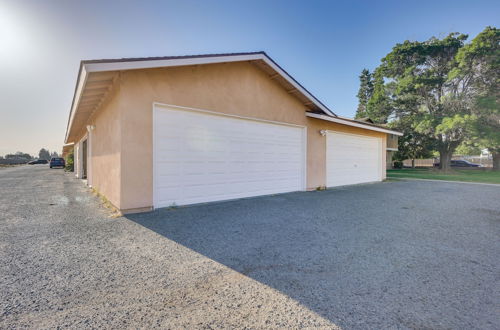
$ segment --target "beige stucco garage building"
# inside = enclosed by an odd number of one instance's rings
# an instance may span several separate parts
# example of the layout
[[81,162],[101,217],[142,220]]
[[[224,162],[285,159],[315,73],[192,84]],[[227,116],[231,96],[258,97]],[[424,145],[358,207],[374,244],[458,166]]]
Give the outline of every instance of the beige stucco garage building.
[[101,193],[122,212],[135,212],[173,205],[181,205],[336,186],[384,180],[385,176],[387,134],[401,135],[383,127],[339,117],[319,101],[263,52],[232,54],[130,59],[82,61],[65,137],[66,146],[74,143],[76,175]]

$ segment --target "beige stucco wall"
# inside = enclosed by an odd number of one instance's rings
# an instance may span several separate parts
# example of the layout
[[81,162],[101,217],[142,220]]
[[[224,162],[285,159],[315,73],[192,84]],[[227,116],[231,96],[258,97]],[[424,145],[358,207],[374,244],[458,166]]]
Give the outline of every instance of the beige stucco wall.
[[[308,126],[307,157],[307,188],[312,189],[325,185],[326,175],[325,152],[327,139],[319,134],[319,130],[324,129],[381,137],[385,148],[386,134],[305,117],[305,106],[259,69],[247,62],[232,63],[131,71],[122,72],[119,79],[122,120],[121,134],[121,209],[132,209],[148,207],[153,205],[152,108],[154,102],[221,112],[229,114]],[[385,164],[385,153],[383,153],[383,164]]]
[[121,174],[122,133],[122,122],[119,86],[117,86],[107,102],[103,105],[103,109],[91,120],[91,124],[95,127],[91,132],[91,174],[91,184],[111,202],[116,208],[122,208],[121,191],[123,178]]
[[121,197],[122,178],[121,175],[121,156],[122,116],[121,111],[119,86],[115,86],[112,92],[100,109],[89,118],[87,125],[93,125],[95,128],[88,133],[85,127],[78,134],[75,150],[75,170],[78,177],[82,174],[77,172],[81,165],[78,149],[82,141],[87,138],[90,157],[88,159],[88,181],[98,192],[102,194],[117,208],[122,208]]

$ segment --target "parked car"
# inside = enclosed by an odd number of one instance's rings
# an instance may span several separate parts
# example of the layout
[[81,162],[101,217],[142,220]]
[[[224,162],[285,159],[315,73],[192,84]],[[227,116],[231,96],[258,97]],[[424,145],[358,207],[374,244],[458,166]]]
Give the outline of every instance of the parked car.
[[[452,167],[482,167],[482,165],[469,162],[470,161],[462,160],[451,160],[450,165]],[[440,165],[440,163],[434,163],[434,167],[439,167]]]
[[34,160],[27,163],[27,164],[31,165],[42,164],[46,164],[49,162],[45,159],[37,159],[39,160]]
[[50,168],[56,167],[60,167],[64,168],[65,166],[65,162],[64,158],[57,157],[55,157],[50,160],[50,165],[49,163]]

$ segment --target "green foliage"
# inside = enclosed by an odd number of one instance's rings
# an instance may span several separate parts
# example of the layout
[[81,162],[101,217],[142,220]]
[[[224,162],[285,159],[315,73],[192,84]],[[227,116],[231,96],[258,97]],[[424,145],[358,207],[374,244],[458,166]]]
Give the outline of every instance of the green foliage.
[[456,154],[464,156],[476,156],[481,154],[481,148],[477,144],[471,143],[468,141],[464,141],[463,143],[458,146],[456,150]]
[[495,155],[493,156],[497,158],[500,151],[500,116],[498,112],[495,114],[491,112],[486,112],[478,117],[474,117],[477,119],[471,124],[471,135],[467,142],[472,145],[476,145],[480,148],[486,148]]
[[493,27],[487,27],[468,44],[459,51],[456,58],[458,65],[452,76],[464,79],[465,76],[470,82],[470,91],[474,96],[474,102],[471,108],[475,118],[472,128],[469,144],[475,144],[484,148],[487,148],[495,154],[500,153],[500,106],[499,102],[500,96],[500,30]]
[[450,117],[444,117],[435,127],[435,132],[436,136],[445,136],[449,139],[456,140],[461,140],[465,136],[467,132],[470,132],[471,126],[475,121],[476,117],[472,115],[461,115],[457,114]]
[[368,111],[378,115],[378,119],[393,118],[396,127],[404,132],[405,136],[400,139],[400,147],[401,151],[398,157],[417,158],[421,155],[429,155],[431,149],[437,149],[445,160],[440,162],[446,167],[449,159],[456,147],[470,135],[477,117],[473,113],[474,96],[470,91],[470,74],[462,74],[458,69],[460,65],[456,58],[464,46],[467,35],[456,33],[452,33],[443,39],[433,38],[426,41],[406,41],[395,46],[389,54],[383,58],[381,65],[376,69],[374,93],[368,104]]
[[368,102],[372,96],[373,92],[373,86],[372,75],[368,69],[363,69],[359,77],[360,81],[360,87],[357,95],[359,102],[358,107],[355,118],[360,119],[358,118],[363,118],[368,117],[367,110],[367,106]]
[[398,151],[394,154],[393,159],[398,160],[426,158],[432,157],[433,141],[426,134],[418,132],[415,128],[417,124],[412,116],[402,117],[390,123],[390,127],[403,133],[403,136],[398,138]]
[[398,151],[394,153],[393,159],[402,161],[406,159],[416,159],[429,158],[433,156],[433,155],[430,149],[431,144],[425,135],[420,134],[413,132],[404,135],[398,139]]
[[68,171],[73,172],[74,170],[74,151],[72,150],[71,152],[67,154],[65,161],[65,170]]
[[499,76],[500,74],[498,70],[500,66],[500,30],[494,27],[486,27],[483,31],[476,36],[471,42],[463,47],[457,54],[456,59],[458,65],[454,71],[452,76],[461,77],[469,75],[475,88],[479,89],[483,92],[487,91],[498,92]]
[[376,123],[383,124],[387,123],[388,118],[391,113],[393,109],[392,101],[390,95],[392,84],[385,84],[383,77],[380,70],[376,70],[374,77],[373,94],[368,102],[366,111],[367,115],[372,121]]
[[393,166],[396,169],[402,169],[403,167],[403,162],[399,160],[400,161],[394,161]]
[[[403,132],[404,136],[399,139],[399,152],[395,154],[395,159],[427,157],[434,150],[439,151],[442,167],[447,168],[451,156],[458,146],[465,148],[488,148],[494,155],[494,164],[500,164],[500,30],[494,27],[487,27],[470,42],[466,44],[467,34],[453,33],[441,39],[433,37],[426,41],[405,41],[394,46],[391,52],[383,58],[379,67],[370,75],[368,70],[363,70],[360,79],[361,84],[358,96],[360,103],[356,117],[368,117],[376,123],[386,123],[390,119],[392,127]],[[370,89],[367,88],[367,81],[371,82]]]

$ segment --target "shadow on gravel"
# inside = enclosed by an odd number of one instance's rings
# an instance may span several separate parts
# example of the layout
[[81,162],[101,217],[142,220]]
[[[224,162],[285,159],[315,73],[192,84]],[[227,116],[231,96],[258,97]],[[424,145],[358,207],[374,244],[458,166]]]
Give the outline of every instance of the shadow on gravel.
[[[481,306],[461,306],[449,307],[448,295],[455,295],[457,286],[468,287],[469,273],[460,274],[466,269],[446,251],[441,253],[435,242],[446,241],[451,226],[446,224],[441,228],[430,223],[436,209],[421,209],[416,216],[414,201],[416,191],[408,186],[412,198],[406,199],[383,184],[373,186],[331,190],[320,192],[296,193],[160,210],[148,213],[127,215],[126,218],[203,255],[281,292],[339,326],[368,328],[404,326],[418,327],[462,326],[464,314],[480,312]],[[422,191],[422,200],[426,196],[432,197],[428,191]],[[442,318],[443,314],[452,319],[449,324]],[[481,294],[468,291],[463,295]],[[460,220],[455,216],[454,221],[460,226]],[[440,215],[446,220],[446,211]],[[456,282],[444,279],[454,277]],[[450,206],[442,203],[444,209]],[[479,297],[469,296],[471,300]]]
[[[339,283],[337,276],[332,276],[337,270],[335,258],[332,254],[344,231],[333,228],[327,229],[327,214],[311,214],[307,203],[315,203],[314,193],[294,193],[290,194],[168,209],[162,209],[148,213],[128,215],[125,217],[159,234],[283,293],[324,317],[328,317],[331,301],[326,304],[325,300],[332,300],[332,290],[338,290]],[[341,304],[340,297],[337,303]]]

